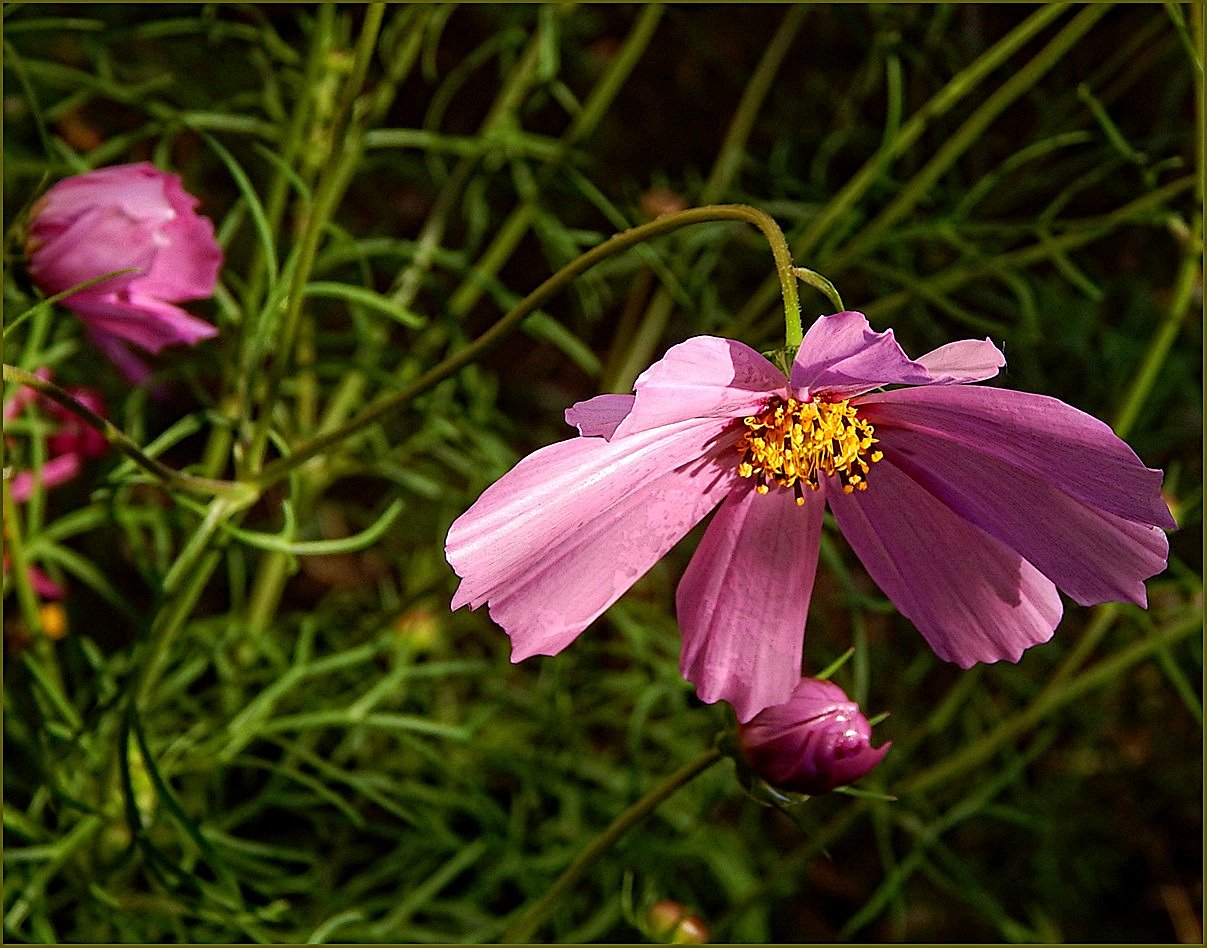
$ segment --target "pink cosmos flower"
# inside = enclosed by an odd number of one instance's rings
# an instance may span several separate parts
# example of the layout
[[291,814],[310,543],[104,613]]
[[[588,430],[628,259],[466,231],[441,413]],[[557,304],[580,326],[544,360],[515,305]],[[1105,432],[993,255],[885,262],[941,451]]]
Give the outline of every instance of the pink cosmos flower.
[[31,215],[27,248],[32,279],[49,296],[105,274],[132,267],[136,269],[69,296],[61,302],[85,323],[93,340],[133,380],[141,381],[147,374],[146,366],[127,348],[131,344],[153,354],[172,344],[192,345],[216,334],[216,328],[172,304],[212,297],[223,257],[210,220],[194,211],[200,201],[183,189],[180,178],[145,162],[104,168],[67,178],[54,185],[36,204]]
[[756,351],[734,340],[698,336],[675,346],[637,379],[635,395],[602,395],[574,405],[565,415],[582,436],[537,450],[492,486],[450,528],[445,555],[462,580],[451,607],[489,605],[491,616],[512,638],[512,661],[561,651],[709,512],[719,506],[679,586],[676,601],[683,642],[680,669],[705,702],[730,701],[742,722],[790,697],[800,679],[803,636],[826,505],[871,576],[942,658],[961,665],[1019,659],[1026,648],[1049,639],[1063,612],[1057,586],[1082,605],[1116,599],[1145,605],[1144,579],[1164,569],[1173,521],[1160,495],[1161,472],[1147,468],[1105,424],[1049,396],[963,384],[992,378],[1006,361],[992,342],[965,339],[910,360],[890,332],[873,332],[862,313],[844,312],[816,320],[805,336],[788,378]]
[[738,745],[749,766],[772,786],[799,793],[819,795],[858,780],[878,765],[891,746],[891,741],[878,748],[870,747],[871,726],[859,707],[833,682],[803,677],[786,703],[766,708],[738,728]]
[[[17,472],[11,480],[11,491],[15,503],[22,503],[29,499],[38,483],[45,490],[73,480],[80,472],[85,460],[105,454],[109,444],[102,435],[73,413],[58,403],[27,388],[21,388],[5,407],[3,415],[5,422],[15,419],[27,405],[34,404],[45,417],[58,423],[58,428],[46,438],[47,459],[38,471],[28,470]],[[73,386],[66,389],[69,394],[97,414],[105,414],[104,403],[99,392],[89,387]],[[45,380],[51,379],[50,369],[42,368],[34,373]]]

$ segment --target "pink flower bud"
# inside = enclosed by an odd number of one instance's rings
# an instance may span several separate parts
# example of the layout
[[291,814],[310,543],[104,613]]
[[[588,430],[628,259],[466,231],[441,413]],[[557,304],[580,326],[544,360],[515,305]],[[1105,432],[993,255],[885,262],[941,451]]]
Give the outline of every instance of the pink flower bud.
[[841,688],[832,682],[804,677],[786,703],[766,708],[738,728],[738,741],[743,755],[753,770],[771,785],[780,789],[813,795],[823,794],[861,778],[877,766],[891,745],[891,741],[876,749],[870,745],[871,727],[856,703],[849,700]]
[[93,337],[107,353],[127,342],[154,354],[170,344],[193,344],[217,334],[214,327],[172,304],[212,296],[223,257],[210,220],[194,212],[199,200],[184,190],[180,178],[145,162],[99,169],[59,181],[35,204],[30,221],[27,248],[31,279],[49,296],[116,270],[136,269],[66,297],[62,303],[85,323]]

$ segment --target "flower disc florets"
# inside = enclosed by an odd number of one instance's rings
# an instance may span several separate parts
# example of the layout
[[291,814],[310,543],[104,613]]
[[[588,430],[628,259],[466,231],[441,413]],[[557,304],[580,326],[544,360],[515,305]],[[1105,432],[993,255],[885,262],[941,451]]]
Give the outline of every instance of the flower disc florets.
[[760,414],[742,419],[745,430],[736,445],[740,458],[738,475],[755,479],[757,493],[766,494],[772,485],[794,490],[798,506],[804,503],[803,487],[817,491],[821,474],[838,475],[844,493],[866,490],[869,465],[882,459],[882,451],[869,449],[877,442],[872,425],[859,417],[856,408],[846,400],[835,402],[803,401],[775,396]]

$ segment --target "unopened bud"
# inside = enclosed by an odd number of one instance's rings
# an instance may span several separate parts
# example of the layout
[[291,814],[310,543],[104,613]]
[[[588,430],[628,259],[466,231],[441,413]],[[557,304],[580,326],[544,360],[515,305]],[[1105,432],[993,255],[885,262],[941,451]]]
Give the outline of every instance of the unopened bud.
[[652,906],[647,915],[647,921],[651,934],[664,943],[677,944],[707,944],[712,933],[706,923],[696,915],[690,913],[684,905],[672,900],[663,900]]
[[891,745],[891,741],[878,748],[870,747],[871,727],[857,705],[835,683],[804,677],[787,702],[765,709],[737,730],[739,747],[750,767],[769,784],[779,789],[813,795],[823,794],[861,778],[877,766]]

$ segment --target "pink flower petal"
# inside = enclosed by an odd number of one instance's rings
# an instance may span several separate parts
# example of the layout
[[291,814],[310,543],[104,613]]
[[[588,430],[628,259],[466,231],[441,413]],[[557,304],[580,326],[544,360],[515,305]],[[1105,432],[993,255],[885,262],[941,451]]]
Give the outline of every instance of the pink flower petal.
[[716,456],[732,450],[735,435],[718,439],[717,423],[683,423],[609,442],[599,438],[578,438],[552,445],[531,454],[486,491],[449,531],[445,556],[462,579],[451,608],[489,602],[491,616],[512,638],[514,662],[535,654],[556,654],[574,639],[715,506],[730,489],[734,474],[716,463]]
[[150,233],[142,221],[125,215],[113,207],[96,207],[85,211],[52,241],[38,244],[30,259],[30,275],[42,290],[52,295],[110,272],[136,267],[137,272],[121,274],[64,299],[63,305],[74,310],[86,306],[90,298],[110,295],[127,288],[137,279],[149,271],[157,251]]
[[28,569],[28,575],[31,586],[39,599],[44,600],[63,600],[66,596],[66,590],[36,566],[30,565]]
[[709,703],[724,699],[734,706],[739,721],[745,722],[765,708],[786,701],[800,681],[805,622],[817,563],[824,504],[823,491],[807,495],[804,506],[797,506],[792,492],[778,488],[765,495],[757,494],[751,485],[745,485],[728,497],[712,520],[677,590],[677,616],[682,631],[681,674],[696,685],[700,698]]
[[925,384],[931,381],[931,375],[924,367],[909,359],[896,341],[892,330],[874,332],[863,314],[856,312],[844,312],[817,319],[806,333],[792,368],[791,385],[794,391],[801,393],[822,393],[834,398],[846,398],[890,383]]
[[577,427],[581,435],[588,437],[596,436],[610,439],[615,432],[616,428],[631,410],[634,402],[634,396],[625,394],[604,394],[577,403],[564,411],[567,424]]
[[[1023,472],[1007,463],[933,433],[885,425],[875,430],[885,454],[898,467],[960,515],[1024,557],[1055,584],[1082,605],[1121,600],[1146,605],[1145,579],[1165,569],[1169,540],[1159,527],[1133,522],[1098,510],[1062,492],[1060,480],[1046,481]],[[879,466],[874,466],[870,476],[874,479]],[[995,440],[991,431],[985,440]]]
[[140,295],[176,302],[208,298],[212,296],[223,261],[223,252],[215,240],[213,223],[206,217],[191,213],[191,208],[200,202],[183,192],[176,177],[172,176],[176,183],[174,190],[188,199],[180,202],[190,209],[190,213],[180,213],[161,230],[166,244],[160,248],[148,273],[138,281],[133,290]]
[[771,394],[786,394],[786,381],[782,373],[760,354],[742,343],[716,337],[698,336],[672,347],[661,360],[642,373],[635,383],[636,399],[632,409],[616,430],[616,435],[622,437],[653,428],[691,419],[743,417],[760,409]]
[[868,491],[842,494],[830,477],[829,503],[841,530],[871,576],[902,613],[917,626],[938,656],[966,668],[977,662],[1017,661],[1028,647],[1049,640],[1063,612],[1055,586],[1022,557],[958,515],[896,468],[888,456],[871,468]]
[[126,341],[95,327],[88,329],[88,337],[116,366],[129,383],[140,386],[150,378],[151,370],[147,363],[134,353]]
[[92,329],[131,343],[151,353],[157,353],[167,346],[183,344],[192,345],[217,335],[218,331],[213,325],[195,317],[175,305],[155,299],[131,296],[127,299],[110,296],[87,299],[87,309],[74,303],[81,294],[71,297],[72,308]]
[[11,491],[14,502],[21,503],[29,500],[38,484],[44,490],[58,486],[76,477],[81,469],[81,458],[73,453],[50,459],[43,464],[39,472],[28,470],[19,472],[11,479]]
[[892,330],[875,333],[862,313],[845,312],[819,318],[806,333],[792,370],[791,385],[800,394],[823,394],[829,398],[846,399],[889,384],[926,385],[950,385],[991,378],[1005,362],[1004,355],[988,340],[965,340],[947,344],[915,360],[909,358],[896,341]]
[[1006,362],[1004,355],[987,337],[985,340],[962,340],[947,344],[918,357],[915,361],[926,368],[934,380],[931,384],[948,384],[980,381],[995,377]]
[[121,208],[128,216],[142,219],[156,225],[171,219],[172,207],[166,202],[163,179],[179,177],[165,173],[149,162],[138,162],[129,164],[105,167],[58,181],[47,193],[35,215],[37,219],[56,224],[75,219],[81,208],[96,205],[112,205]]
[[1146,468],[1129,446],[1116,436],[1106,424],[1056,399],[1031,393],[983,387],[949,388],[905,389],[867,395],[858,400],[860,414],[876,427],[878,437],[882,426],[925,432],[970,451],[994,458],[1028,475],[1047,482],[1089,506],[1124,519],[1170,530],[1177,526],[1160,495],[1162,472]]

